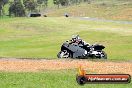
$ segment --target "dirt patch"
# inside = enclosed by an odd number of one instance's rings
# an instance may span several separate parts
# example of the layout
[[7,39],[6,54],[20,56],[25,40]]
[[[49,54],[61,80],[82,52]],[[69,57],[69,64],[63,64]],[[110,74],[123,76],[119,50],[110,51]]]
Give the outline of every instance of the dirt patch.
[[132,19],[132,8],[128,8],[121,10],[120,13],[112,17],[115,19],[119,19],[126,20],[126,19],[131,21]]
[[23,59],[25,60],[21,59],[14,59],[12,58],[8,59],[2,58],[4,59],[0,59],[0,71],[8,71],[15,72],[13,71],[18,72],[34,72],[46,70],[53,70],[70,69],[74,69],[79,67],[80,65],[88,71],[91,71],[97,73],[124,73],[131,74],[132,76],[132,62],[120,62],[100,61],[96,61],[80,60],[75,60],[67,59],[69,60],[64,59],[60,60],[31,60]]

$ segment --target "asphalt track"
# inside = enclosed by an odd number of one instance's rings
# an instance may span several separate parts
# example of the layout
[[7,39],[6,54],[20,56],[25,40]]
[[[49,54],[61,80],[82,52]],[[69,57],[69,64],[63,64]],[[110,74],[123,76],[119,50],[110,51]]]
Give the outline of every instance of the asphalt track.
[[113,20],[103,19],[97,18],[85,17],[75,17],[73,18],[78,18],[78,19],[91,21],[104,22],[109,22],[122,24],[132,24],[132,21],[125,21]]

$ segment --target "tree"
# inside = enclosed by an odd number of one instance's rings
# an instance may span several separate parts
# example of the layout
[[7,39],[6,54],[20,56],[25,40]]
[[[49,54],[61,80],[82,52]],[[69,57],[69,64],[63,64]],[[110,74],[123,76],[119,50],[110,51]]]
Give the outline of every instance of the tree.
[[76,0],[70,0],[69,2],[71,5],[76,3]]
[[39,12],[41,8],[47,8],[48,4],[48,0],[37,0],[38,8],[39,6]]
[[0,1],[0,17],[2,13],[3,2],[1,1]]
[[53,3],[58,6],[59,9],[60,0],[53,0]]
[[54,5],[57,5],[59,9],[60,5],[60,0],[53,0]]
[[9,11],[9,16],[14,15],[16,17],[21,17],[25,16],[25,11],[24,7],[21,2],[20,0],[14,0],[14,2],[10,4]]
[[43,4],[43,0],[37,0],[38,5],[39,4]]
[[91,0],[84,0],[84,2],[88,2],[86,3],[91,4]]
[[37,0],[37,2],[39,9],[39,13],[41,8],[42,8],[43,0]]
[[31,12],[36,10],[37,4],[34,0],[23,0],[23,5],[24,3],[25,8]]
[[56,6],[57,4],[59,9],[59,6],[59,5],[64,6],[68,6],[69,4],[69,0],[53,0],[53,1]]
[[4,10],[3,9],[4,5],[7,3],[8,3],[9,0],[0,0],[0,17],[2,15]]
[[60,0],[60,4],[63,6],[68,6],[69,4],[69,0]]
[[43,0],[45,8],[46,7],[48,6],[48,0]]

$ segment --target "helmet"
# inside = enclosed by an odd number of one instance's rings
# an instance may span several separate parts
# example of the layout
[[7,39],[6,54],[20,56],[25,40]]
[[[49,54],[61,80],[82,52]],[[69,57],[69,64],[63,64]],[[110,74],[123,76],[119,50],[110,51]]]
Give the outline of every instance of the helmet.
[[72,39],[80,39],[79,36],[80,35],[72,35]]

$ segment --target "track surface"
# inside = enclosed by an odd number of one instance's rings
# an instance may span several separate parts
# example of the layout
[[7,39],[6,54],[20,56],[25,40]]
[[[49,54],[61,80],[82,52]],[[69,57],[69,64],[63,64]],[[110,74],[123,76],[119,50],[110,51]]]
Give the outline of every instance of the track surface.
[[95,21],[102,22],[110,22],[122,24],[132,24],[132,21],[123,21],[113,20],[101,19],[97,18],[85,17],[77,17],[83,20]]
[[74,69],[79,67],[80,65],[88,71],[96,73],[124,73],[132,75],[132,62],[120,62],[104,61],[97,61],[81,60],[73,60],[69,59],[53,60],[48,60],[44,59],[38,60],[20,59],[8,58],[9,59],[3,58],[1,59],[0,60],[0,71],[4,71],[17,72],[35,72],[47,70],[55,70],[70,69]]

